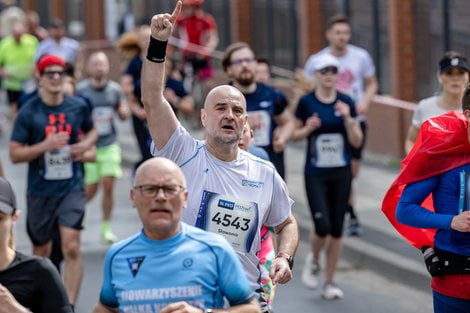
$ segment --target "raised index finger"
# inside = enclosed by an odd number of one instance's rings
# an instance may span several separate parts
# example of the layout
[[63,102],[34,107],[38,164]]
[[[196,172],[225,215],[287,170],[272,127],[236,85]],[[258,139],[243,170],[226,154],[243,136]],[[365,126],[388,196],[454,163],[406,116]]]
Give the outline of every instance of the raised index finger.
[[174,23],[177,19],[181,11],[182,3],[180,0],[177,3],[175,8],[171,15],[170,20],[171,23]]

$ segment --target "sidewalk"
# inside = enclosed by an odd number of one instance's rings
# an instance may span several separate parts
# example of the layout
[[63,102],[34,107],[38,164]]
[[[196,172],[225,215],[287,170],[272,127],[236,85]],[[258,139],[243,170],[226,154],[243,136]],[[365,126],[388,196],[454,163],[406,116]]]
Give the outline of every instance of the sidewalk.
[[[366,268],[374,271],[389,278],[414,287],[421,290],[428,290],[430,277],[425,268],[421,253],[416,249],[407,244],[403,238],[398,235],[381,211],[381,202],[386,191],[398,173],[398,169],[390,164],[397,163],[396,160],[390,160],[366,153],[358,179],[354,183],[356,194],[355,206],[365,233],[360,237],[345,237],[343,257],[357,269]],[[305,156],[305,142],[288,143],[285,154],[287,182],[291,196],[295,201],[293,211],[299,225],[301,240],[307,241],[313,226],[304,190],[303,171]],[[131,167],[138,158],[134,137],[130,124],[122,123],[120,127],[120,140],[122,147],[124,164]],[[304,260],[296,260],[296,270],[301,270]],[[192,134],[198,138],[202,138],[202,131],[197,131]]]

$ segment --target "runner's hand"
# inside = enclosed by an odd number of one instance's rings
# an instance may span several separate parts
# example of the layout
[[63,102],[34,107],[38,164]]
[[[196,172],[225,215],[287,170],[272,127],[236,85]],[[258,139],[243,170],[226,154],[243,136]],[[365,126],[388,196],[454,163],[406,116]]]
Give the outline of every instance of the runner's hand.
[[276,257],[278,258],[275,258],[271,266],[270,271],[270,276],[273,282],[273,284],[284,284],[288,282],[292,279],[292,272],[286,259],[281,257]]
[[458,215],[453,218],[451,222],[451,228],[454,230],[461,232],[470,232],[470,211],[464,211]]
[[90,147],[83,141],[81,141],[72,145],[71,146],[71,154],[74,160],[75,161],[79,161],[83,160],[84,156],[86,151],[90,149]]
[[200,308],[197,308],[190,305],[186,302],[180,301],[182,302],[176,302],[168,305],[161,310],[160,313],[200,313],[204,311]]
[[349,106],[345,103],[341,101],[338,100],[335,105],[335,110],[338,111],[343,118],[347,118],[350,117],[350,110]]
[[306,120],[305,125],[310,131],[310,133],[314,131],[320,127],[321,125],[321,120],[318,115],[318,113],[314,113],[313,116],[310,117]]
[[11,293],[6,287],[1,284],[0,285],[0,313],[20,313],[27,312],[27,309],[17,302],[17,301]]
[[174,10],[171,15],[167,13],[165,14],[158,14],[153,16],[151,22],[151,36],[156,39],[162,41],[167,41],[172,33],[177,19],[181,11],[182,3],[181,1],[178,1]]
[[64,147],[68,142],[70,137],[68,133],[66,132],[59,132],[57,133],[52,133],[48,135],[44,141],[45,147],[46,147],[46,151],[51,151]]

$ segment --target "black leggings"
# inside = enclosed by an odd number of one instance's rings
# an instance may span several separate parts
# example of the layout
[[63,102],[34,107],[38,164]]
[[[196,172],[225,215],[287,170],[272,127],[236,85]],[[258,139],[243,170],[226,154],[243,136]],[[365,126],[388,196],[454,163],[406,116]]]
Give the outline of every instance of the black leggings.
[[315,228],[315,233],[320,237],[324,237],[328,235],[339,239],[342,235],[344,216],[348,206],[348,202],[352,178],[351,170],[348,165],[347,167],[334,168],[330,169],[326,173],[311,175],[305,175],[305,182],[306,192]]

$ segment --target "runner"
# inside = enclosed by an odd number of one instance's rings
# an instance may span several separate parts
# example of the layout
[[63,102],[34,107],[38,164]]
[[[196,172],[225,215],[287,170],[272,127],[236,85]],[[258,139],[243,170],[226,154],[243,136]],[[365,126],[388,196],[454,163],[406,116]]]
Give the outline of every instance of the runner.
[[421,100],[418,104],[412,118],[412,123],[409,128],[405,144],[405,150],[407,154],[410,152],[417,138],[420,127],[424,121],[432,117],[440,115],[452,110],[460,111],[462,94],[469,81],[469,73],[470,69],[468,66],[467,60],[464,56],[456,52],[450,51],[445,53],[443,57],[439,62],[438,78],[442,91],[439,95],[434,96]]
[[462,99],[462,114],[454,111],[432,118],[422,124],[415,146],[403,162],[402,170],[384,198],[382,209],[392,224],[410,244],[423,251],[427,269],[432,276],[431,287],[433,291],[434,312],[439,313],[449,312],[458,313],[470,312],[470,276],[468,271],[470,255],[470,209],[464,205],[470,194],[466,192],[470,168],[470,86],[467,86]]
[[[349,44],[351,37],[351,25],[348,19],[341,15],[334,15],[327,23],[326,37],[328,41],[329,45],[315,54],[309,57],[304,68],[304,74],[313,80],[315,71],[313,65],[317,57],[324,54],[330,54],[336,57],[340,63],[338,81],[336,86],[338,90],[350,96],[355,102],[363,136],[363,140],[360,147],[351,149],[351,167],[353,178],[359,175],[360,163],[367,133],[366,116],[373,97],[377,93],[378,85],[375,75],[375,68],[372,59],[369,54],[365,49]],[[347,229],[347,235],[361,235],[363,230],[359,223],[357,216],[353,207],[354,198],[352,190],[349,202],[348,212],[350,217]]]
[[[254,295],[233,249],[221,236],[206,232],[181,222],[181,216],[188,197],[184,175],[180,168],[173,162],[164,158],[153,158],[143,163],[136,171],[135,184],[130,192],[133,205],[137,210],[144,229],[137,234],[111,247],[106,256],[103,273],[104,277],[99,301],[93,313],[139,311],[162,313],[180,312],[209,313],[215,308],[217,312],[250,313],[259,311]],[[224,309],[224,299],[228,300],[231,307]],[[138,296],[143,294],[147,295],[143,298]]]
[[90,78],[81,82],[77,86],[77,94],[86,98],[92,103],[92,115],[94,123],[99,135],[97,143],[96,162],[90,163],[85,163],[85,178],[87,201],[90,201],[96,194],[100,184],[103,190],[102,209],[102,221],[100,229],[101,240],[105,243],[114,243],[117,239],[116,235],[112,232],[110,224],[114,201],[115,179],[122,177],[121,160],[121,151],[120,147],[117,143],[117,134],[113,119],[115,114],[123,121],[130,115],[130,113],[118,83],[109,80],[109,62],[108,58],[104,52],[96,52],[90,55],[87,65],[87,71]]
[[15,250],[15,245],[13,233],[13,228],[19,217],[16,205],[16,198],[13,190],[10,184],[4,179],[0,177],[0,313],[23,313],[27,312],[42,313],[48,313],[52,312],[61,313],[71,313],[72,309],[69,304],[64,286],[58,273],[49,260],[41,258],[28,256],[20,252]]
[[265,149],[281,177],[285,178],[284,156],[283,152],[286,144],[290,137],[295,126],[293,117],[289,110],[286,109],[288,103],[286,97],[279,91],[275,88],[255,81],[256,69],[256,60],[252,50],[246,43],[238,42],[226,47],[222,63],[224,70],[232,81],[233,86],[240,90],[246,98],[249,123],[254,131],[254,137],[253,144]]
[[[94,145],[98,136],[86,104],[80,98],[63,96],[63,84],[65,63],[59,56],[49,55],[40,59],[37,65],[39,88],[38,96],[26,104],[19,113],[13,128],[10,144],[10,157],[13,163],[29,162],[27,197],[27,226],[28,234],[33,244],[33,254],[48,257],[51,252],[51,238],[55,228],[59,228],[65,264],[64,269],[64,281],[70,303],[75,305],[83,272],[80,251],[80,231],[82,227],[86,197],[84,189],[81,161],[84,153]],[[82,140],[78,142],[79,134],[83,134]]]
[[337,91],[335,87],[337,83],[340,64],[336,58],[328,53],[316,58],[312,66],[315,70],[316,89],[300,99],[296,113],[298,128],[293,135],[294,140],[308,139],[305,169],[305,182],[306,192],[315,228],[315,234],[311,236],[311,244],[312,252],[307,258],[302,275],[302,281],[308,288],[315,288],[319,285],[320,261],[321,253],[326,250],[326,263],[325,282],[322,294],[324,298],[330,300],[343,298],[343,291],[333,282],[337,264],[341,254],[344,215],[347,209],[350,190],[352,181],[351,168],[351,157],[350,146],[358,148],[362,139],[362,132],[356,118],[354,102],[349,96]]
[[201,111],[201,119],[206,131],[206,141],[195,140],[179,123],[169,103],[163,98],[164,80],[164,65],[166,46],[181,8],[179,0],[173,14],[161,14],[153,16],[151,24],[152,35],[142,74],[142,99],[146,110],[153,142],[152,151],[155,156],[165,156],[176,162],[188,178],[189,202],[183,214],[183,221],[209,231],[222,234],[234,247],[241,261],[252,287],[257,289],[263,312],[269,312],[260,287],[259,260],[256,255],[260,246],[260,229],[263,224],[274,226],[278,237],[278,254],[271,268],[271,277],[274,283],[287,283],[292,277],[293,258],[298,242],[298,233],[297,224],[290,210],[292,202],[288,195],[287,187],[273,167],[267,163],[239,149],[238,144],[246,119],[246,104],[243,96],[237,88],[225,85],[214,88],[207,96],[204,107]]

